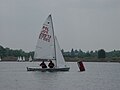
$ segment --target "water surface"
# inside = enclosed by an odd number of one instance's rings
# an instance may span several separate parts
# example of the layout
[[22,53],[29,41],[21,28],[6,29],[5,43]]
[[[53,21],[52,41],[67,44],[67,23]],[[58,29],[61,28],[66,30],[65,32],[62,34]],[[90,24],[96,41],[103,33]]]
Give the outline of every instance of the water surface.
[[27,66],[38,66],[38,62],[0,62],[0,90],[120,90],[120,63],[111,63],[93,62],[84,62],[84,63],[86,70],[85,72],[79,72],[79,70],[77,64],[72,62],[67,64],[70,66],[70,71],[68,72],[28,72],[26,69]]

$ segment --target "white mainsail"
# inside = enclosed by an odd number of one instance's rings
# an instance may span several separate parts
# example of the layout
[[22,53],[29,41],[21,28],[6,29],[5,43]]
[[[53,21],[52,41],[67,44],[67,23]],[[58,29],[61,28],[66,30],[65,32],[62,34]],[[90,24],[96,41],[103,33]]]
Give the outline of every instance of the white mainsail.
[[25,61],[25,58],[24,55],[22,61]]
[[54,44],[54,34],[53,27],[52,18],[50,14],[44,23],[42,27],[42,31],[40,33],[37,43],[35,51],[34,59],[55,59]]
[[29,59],[30,63],[32,61],[32,57],[30,55]]
[[20,61],[20,58],[18,56],[17,61]]
[[22,61],[22,57],[20,55],[19,60],[20,61]]

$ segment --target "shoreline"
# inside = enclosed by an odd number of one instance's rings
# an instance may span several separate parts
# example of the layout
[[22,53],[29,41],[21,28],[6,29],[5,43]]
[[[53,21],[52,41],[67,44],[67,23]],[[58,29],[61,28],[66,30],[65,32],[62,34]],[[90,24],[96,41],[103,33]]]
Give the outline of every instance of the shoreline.
[[[110,63],[108,62],[112,63],[113,62],[120,63],[120,61],[96,61],[88,60],[90,61],[82,60],[64,60],[67,62],[76,62],[80,61],[87,62],[106,62]],[[20,62],[18,61],[12,61],[6,60],[8,61],[0,61],[1,62]],[[31,62],[29,61],[19,61],[22,62]],[[31,61],[34,62],[42,62],[40,61]],[[47,62],[47,61],[46,60],[46,62]]]

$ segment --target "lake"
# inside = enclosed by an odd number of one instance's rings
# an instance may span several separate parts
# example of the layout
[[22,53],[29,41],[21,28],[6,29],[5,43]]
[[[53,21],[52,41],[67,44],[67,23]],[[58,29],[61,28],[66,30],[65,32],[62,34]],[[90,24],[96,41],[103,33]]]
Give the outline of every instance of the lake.
[[80,72],[78,68],[77,63],[73,62],[67,63],[70,67],[70,71],[68,72],[31,72],[33,71],[28,72],[26,69],[27,66],[38,66],[39,62],[0,62],[0,90],[120,90],[120,63],[94,62],[84,62],[84,63],[86,70],[85,72]]

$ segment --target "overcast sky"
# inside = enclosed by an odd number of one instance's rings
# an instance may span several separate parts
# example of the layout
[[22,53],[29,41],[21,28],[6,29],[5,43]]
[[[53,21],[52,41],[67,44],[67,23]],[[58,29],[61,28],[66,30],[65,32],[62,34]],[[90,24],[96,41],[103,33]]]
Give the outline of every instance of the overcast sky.
[[84,51],[89,51],[93,50],[104,49],[107,51],[111,51],[115,49],[120,51],[120,0],[0,0],[0,45],[14,49],[22,49],[25,51],[34,51],[35,49],[36,44],[42,25],[49,14],[52,14],[54,27],[56,36],[57,36],[60,46],[67,51],[72,49],[72,48],[76,49],[80,49]]

